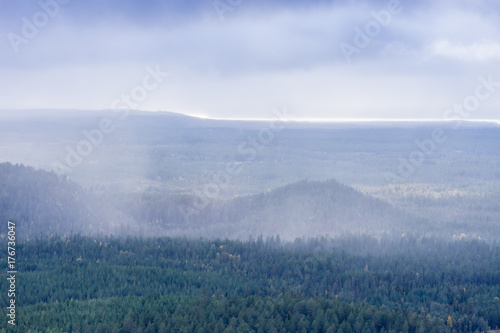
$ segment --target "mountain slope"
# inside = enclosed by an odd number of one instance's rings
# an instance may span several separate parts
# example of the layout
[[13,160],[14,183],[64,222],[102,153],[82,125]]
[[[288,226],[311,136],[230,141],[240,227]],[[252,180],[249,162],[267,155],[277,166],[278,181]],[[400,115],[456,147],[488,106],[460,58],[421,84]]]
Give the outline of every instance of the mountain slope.
[[17,235],[21,238],[30,238],[55,234],[63,235],[73,233],[99,233],[122,232],[127,229],[123,226],[131,221],[124,215],[108,207],[90,193],[64,177],[48,172],[21,165],[15,165],[8,163],[0,163],[0,222],[0,234],[6,234],[7,221],[16,221]]
[[[122,234],[155,236],[164,235],[183,235],[213,238],[237,238],[246,239],[250,237],[279,235],[286,240],[304,236],[335,235],[346,233],[365,233],[376,235],[383,233],[400,234],[406,232],[424,233],[432,230],[427,222],[410,216],[379,199],[374,198],[333,180],[325,181],[300,181],[263,194],[241,197],[222,202],[214,202],[205,209],[187,219],[182,215],[180,207],[193,205],[194,197],[154,193],[142,193],[129,197],[119,193],[97,194],[87,190],[61,176],[29,167],[4,163],[0,165],[0,220],[16,220],[20,237],[34,237],[55,234],[84,233]],[[0,232],[5,234],[6,228],[6,222],[1,227]]]
[[265,236],[280,234],[284,238],[291,239],[303,236],[314,236],[327,234],[336,235],[343,233],[361,233],[380,234],[384,232],[395,233],[429,231],[429,225],[423,220],[412,217],[381,200],[363,194],[348,186],[343,185],[333,180],[318,182],[314,181],[302,181],[279,188],[267,193],[234,199],[224,204],[214,204],[185,224],[183,229],[191,229],[194,235],[198,229],[204,235],[234,238],[246,238],[250,235],[257,236],[261,234]]

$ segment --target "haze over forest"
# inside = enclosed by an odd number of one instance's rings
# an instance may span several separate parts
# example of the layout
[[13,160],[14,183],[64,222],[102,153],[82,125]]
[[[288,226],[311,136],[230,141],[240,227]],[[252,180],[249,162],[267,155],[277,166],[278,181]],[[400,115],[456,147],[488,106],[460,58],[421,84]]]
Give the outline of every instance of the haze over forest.
[[[0,114],[0,220],[14,221],[18,247],[19,287],[16,319],[19,329],[40,332],[52,327],[56,332],[170,332],[174,331],[205,332],[271,331],[278,332],[481,332],[500,327],[500,266],[499,255],[500,217],[499,124],[495,122],[346,122],[324,123],[297,122],[278,117],[287,111],[277,109],[276,118],[266,121],[236,121],[201,119],[178,114],[118,111],[69,112],[40,110],[9,112]],[[11,239],[12,227],[2,223],[0,231],[2,241]],[[5,333],[11,324],[1,321],[0,330]],[[0,281],[0,289],[7,290],[9,281]]]
[[500,4],[494,0],[250,0],[106,0],[39,0],[35,1],[0,1],[0,158],[0,266],[8,275],[0,280],[0,333],[14,332],[47,333],[163,333],[171,332],[222,333],[500,333],[500,66]]
[[[417,122],[304,123],[275,118],[271,121],[228,121],[201,119],[170,113],[131,112],[123,121],[120,114],[108,111],[74,114],[59,113],[47,114],[39,110],[39,118],[17,116],[2,120],[2,162],[26,164],[36,169],[2,165],[11,192],[7,191],[4,215],[16,216],[20,223],[33,223],[34,229],[28,235],[76,232],[109,234],[178,235],[247,239],[251,237],[279,235],[289,240],[304,236],[336,236],[348,233],[367,233],[374,236],[411,234],[446,238],[465,237],[498,240],[500,175],[497,169],[499,124],[490,122]],[[25,196],[26,212],[8,203],[16,195]]]

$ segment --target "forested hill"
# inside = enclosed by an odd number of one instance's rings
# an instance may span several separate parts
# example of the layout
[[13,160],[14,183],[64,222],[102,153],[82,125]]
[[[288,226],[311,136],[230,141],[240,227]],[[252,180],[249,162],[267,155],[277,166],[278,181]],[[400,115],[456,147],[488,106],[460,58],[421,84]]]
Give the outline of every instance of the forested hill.
[[219,237],[246,239],[250,236],[256,237],[261,234],[267,236],[280,234],[282,238],[292,240],[298,237],[323,235],[327,234],[334,235],[345,233],[359,233],[380,234],[386,232],[399,234],[412,231],[425,233],[429,231],[429,225],[422,219],[414,218],[383,201],[363,194],[350,187],[341,184],[333,180],[327,181],[300,181],[262,194],[241,197],[225,202],[210,202],[205,209],[199,210],[194,202],[190,204],[166,195],[162,197],[158,194],[147,193],[130,198],[123,205],[122,209],[139,221],[146,221],[151,224],[165,225],[173,235],[181,235]]
[[[251,206],[245,210],[251,213],[243,216],[240,212],[239,229],[248,230],[257,229],[268,235],[281,233],[285,238],[292,239],[299,235],[312,236],[323,234],[337,235],[341,233],[360,233],[379,234],[385,232],[395,232],[399,233],[417,230],[417,225],[422,225],[423,221],[419,221],[399,211],[385,202],[363,194],[348,186],[343,185],[333,180],[320,182],[310,181],[303,181],[279,188],[269,193],[251,197],[243,206]],[[236,213],[243,200],[236,200],[230,204]]]
[[[85,234],[96,233],[109,233],[114,230],[119,233],[123,230],[118,226],[118,222],[122,225],[130,221],[126,217],[97,200],[93,195],[65,177],[48,172],[21,165],[15,165],[8,163],[0,163],[0,221],[16,221],[18,230],[18,236],[24,238],[30,238],[55,234],[63,235],[73,233],[81,233]],[[7,223],[0,223],[0,231],[3,235],[6,231]]]
[[21,236],[29,238],[54,234],[64,235],[72,233],[94,234],[173,235],[187,235],[196,237],[246,239],[250,237],[278,235],[289,240],[302,236],[333,235],[353,232],[357,233],[380,234],[385,232],[400,234],[411,230],[425,232],[429,231],[425,221],[418,220],[396,209],[384,201],[370,197],[333,180],[320,182],[304,181],[284,186],[263,194],[240,197],[227,201],[213,201],[204,209],[197,211],[195,203],[200,198],[148,192],[132,194],[93,192],[85,189],[62,176],[20,165],[0,164],[0,218],[5,221],[16,220]]

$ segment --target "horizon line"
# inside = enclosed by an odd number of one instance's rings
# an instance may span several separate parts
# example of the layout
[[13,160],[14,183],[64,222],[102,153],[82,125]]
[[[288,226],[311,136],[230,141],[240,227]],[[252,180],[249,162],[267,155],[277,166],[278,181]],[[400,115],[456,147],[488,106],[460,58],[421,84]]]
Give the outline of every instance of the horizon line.
[[[482,119],[484,118],[465,119],[421,118],[375,118],[361,117],[357,118],[349,117],[330,118],[316,117],[306,117],[302,118],[298,117],[289,117],[287,118],[283,118],[284,121],[298,123],[302,122],[309,123],[354,123],[359,122],[363,123],[368,122],[453,122],[457,121],[472,122],[483,122],[500,124],[500,119]],[[268,121],[275,120],[276,117],[269,118],[249,117],[213,117],[205,114],[193,113],[188,113],[172,111],[158,110],[140,110],[134,109],[129,111],[133,112],[156,113],[169,113],[181,115],[189,117],[207,120],[234,121]],[[111,109],[87,109],[44,108],[37,109],[23,108],[18,109],[0,109],[0,113],[7,111],[38,111],[76,111],[110,111]]]
[[[500,119],[453,119],[431,118],[318,118],[304,118],[297,117],[293,118],[283,118],[284,121],[301,123],[299,122],[318,123],[336,123],[369,122],[454,122],[458,121],[471,122],[484,122],[500,124]],[[277,119],[275,118],[236,118],[213,117],[202,115],[182,113],[177,113],[179,114],[195,118],[209,120],[232,121],[269,121]]]

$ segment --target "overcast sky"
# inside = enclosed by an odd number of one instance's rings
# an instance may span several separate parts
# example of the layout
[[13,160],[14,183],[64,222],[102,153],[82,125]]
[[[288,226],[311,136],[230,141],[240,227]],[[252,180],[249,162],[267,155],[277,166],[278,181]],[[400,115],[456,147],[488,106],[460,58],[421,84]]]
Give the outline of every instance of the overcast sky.
[[270,118],[273,108],[286,106],[295,116],[303,118],[426,118],[441,119],[454,104],[468,103],[466,117],[478,119],[498,119],[500,107],[500,3],[496,0],[375,1],[267,0],[153,0],[149,1],[129,0],[52,0],[28,1],[0,0],[0,109],[39,108],[80,109],[107,109],[128,104],[138,110],[169,111],[219,118]]

